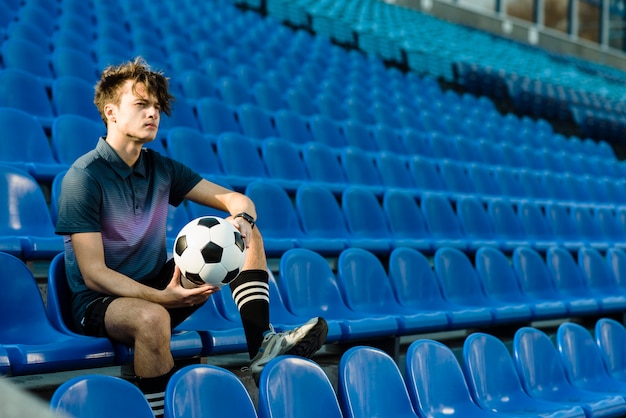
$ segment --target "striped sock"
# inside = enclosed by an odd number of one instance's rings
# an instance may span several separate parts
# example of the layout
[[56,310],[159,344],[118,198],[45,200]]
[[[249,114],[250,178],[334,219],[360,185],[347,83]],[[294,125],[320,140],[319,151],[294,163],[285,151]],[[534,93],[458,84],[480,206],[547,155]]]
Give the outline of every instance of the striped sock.
[[159,418],[163,417],[164,413],[164,401],[165,391],[161,391],[163,392],[149,393],[144,394],[154,414],[155,418]]
[[237,278],[230,283],[233,298],[237,306],[240,313],[248,347],[250,358],[253,358],[257,353],[263,339],[263,333],[270,329],[269,322],[269,294],[268,275],[267,271],[261,270],[247,270],[242,272]]
[[165,391],[168,381],[175,371],[175,367],[172,370],[164,375],[150,378],[138,377],[137,384],[139,388],[146,398],[151,407],[155,417],[163,417],[164,413],[164,403]]

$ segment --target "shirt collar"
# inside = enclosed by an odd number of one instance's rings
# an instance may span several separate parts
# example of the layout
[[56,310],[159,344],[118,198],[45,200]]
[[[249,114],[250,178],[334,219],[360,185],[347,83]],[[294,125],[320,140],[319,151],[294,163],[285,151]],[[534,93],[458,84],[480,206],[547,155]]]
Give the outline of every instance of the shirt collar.
[[134,173],[138,174],[145,177],[146,173],[146,168],[145,159],[146,153],[143,149],[138,160],[134,167],[129,167],[107,142],[105,137],[100,137],[96,149],[100,156],[109,163],[109,164],[120,177],[125,178]]

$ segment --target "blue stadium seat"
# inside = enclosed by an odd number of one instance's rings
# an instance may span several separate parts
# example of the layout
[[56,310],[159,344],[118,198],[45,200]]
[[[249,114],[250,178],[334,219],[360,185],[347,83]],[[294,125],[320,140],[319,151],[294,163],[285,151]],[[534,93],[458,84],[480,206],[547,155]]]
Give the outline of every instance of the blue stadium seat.
[[309,94],[302,89],[297,87],[292,87],[287,90],[285,94],[285,100],[289,109],[295,112],[304,116],[312,116],[319,113],[316,103],[313,102],[310,97]]
[[522,199],[527,197],[521,182],[520,171],[521,170],[503,166],[498,166],[494,172],[502,197]]
[[502,193],[496,180],[494,169],[492,166],[476,163],[472,163],[468,165],[468,175],[476,193],[486,197],[500,196]]
[[318,142],[334,148],[343,148],[349,145],[347,139],[344,134],[340,123],[328,117],[321,114],[317,114],[309,117],[309,124],[313,139]]
[[554,202],[556,203],[548,204],[545,206],[546,217],[554,234],[560,245],[570,250],[574,250],[586,244],[580,235],[576,224],[573,219],[572,210],[573,206]]
[[381,261],[372,252],[359,248],[350,248],[341,252],[337,264],[337,282],[347,306],[354,311],[366,316],[373,315],[389,316],[397,319],[399,335],[407,335],[432,331],[440,331],[448,328],[448,318],[444,312],[427,310],[399,305],[395,297],[385,269]]
[[[282,187],[270,181],[256,180],[246,185],[245,194],[254,201],[259,219],[259,226],[263,232],[263,239],[266,252],[272,256],[278,256],[289,249],[304,245],[301,241],[307,239],[300,227],[296,211],[288,194]],[[323,240],[309,240],[320,249],[324,250]]]
[[504,301],[495,299],[483,289],[480,277],[466,254],[456,248],[442,247],[435,252],[434,267],[445,297],[452,302],[460,305],[476,307],[491,311],[494,323],[499,324],[507,322],[521,322],[530,320],[532,316],[532,311],[529,305],[522,304],[518,301]]
[[257,139],[264,139],[277,136],[278,135],[272,119],[272,114],[261,107],[251,103],[245,103],[236,107],[236,111],[237,119],[244,135]]
[[390,255],[389,264],[389,278],[396,297],[401,305],[419,309],[439,311],[446,312],[452,329],[460,329],[477,326],[483,326],[492,322],[492,316],[490,312],[480,307],[474,307],[455,304],[445,299],[442,292],[429,260],[420,252],[410,248],[405,247],[394,249]]
[[225,180],[235,188],[245,188],[247,184],[256,179],[263,178],[269,178],[260,151],[260,143],[256,140],[238,133],[223,133],[217,137],[217,154],[220,160],[224,174]]
[[4,278],[5,292],[2,292],[0,307],[3,319],[3,325],[0,331],[0,345],[6,350],[11,366],[11,372],[14,376],[63,371],[85,368],[106,366],[114,364],[114,352],[109,340],[68,334],[55,328],[46,314],[46,309],[36,280],[27,265],[17,257],[1,252],[0,257],[3,267],[2,274]]
[[164,418],[190,418],[200,416],[207,416],[224,418],[234,416],[245,418],[256,418],[257,414],[253,401],[242,382],[233,372],[218,366],[207,364],[199,364],[184,367],[174,374],[168,383],[165,394],[164,403]]
[[[342,122],[348,119],[349,117],[341,96],[330,91],[324,91],[322,86],[322,89],[315,99],[317,106],[319,110],[319,114],[338,122]],[[317,90],[313,89],[314,93]]]
[[55,117],[51,130],[50,144],[56,158],[61,164],[70,165],[79,157],[95,148],[99,138],[105,134],[106,130],[103,123],[89,119],[79,115],[71,114],[66,114]]
[[286,139],[294,143],[303,144],[313,141],[313,137],[308,124],[308,119],[300,114],[288,109],[280,109],[274,113],[273,117],[276,127],[277,132],[279,137]]
[[206,134],[217,135],[227,132],[232,132],[241,133],[241,128],[236,118],[235,110],[217,98],[209,97],[204,97],[196,102],[197,117],[202,131]]
[[626,247],[626,243],[623,238],[626,234],[626,229],[624,224],[618,220],[618,211],[613,207],[595,207],[594,211],[600,234],[601,234],[608,243],[609,247],[615,247],[622,248]]
[[92,84],[96,83],[98,75],[98,71],[96,63],[89,54],[73,48],[63,47],[57,47],[51,52],[50,59],[55,78],[67,76],[75,77],[83,79]]
[[42,47],[35,43],[25,39],[16,37],[5,40],[2,45],[0,51],[3,63],[5,68],[24,71],[38,78],[43,85],[49,87],[54,77],[50,62],[50,53],[48,49]]
[[465,163],[446,159],[442,159],[439,163],[441,175],[444,181],[447,190],[453,193],[466,194],[477,194],[471,181],[467,167]]
[[557,327],[556,344],[568,380],[577,388],[594,392],[624,395],[626,391],[626,382],[613,378],[608,372],[604,366],[600,350],[590,331],[578,324],[571,322],[564,322]]
[[598,307],[596,303],[591,302],[586,298],[570,297],[561,293],[557,288],[551,273],[548,269],[544,260],[540,254],[535,250],[529,247],[517,247],[513,253],[513,266],[521,285],[523,292],[538,299],[552,301],[559,301],[566,304],[568,308],[568,315],[571,316],[597,313]]
[[168,131],[165,141],[169,156],[174,159],[183,163],[207,179],[213,180],[224,175],[214,142],[210,137],[195,129],[187,127],[175,127]]
[[302,418],[317,418],[320,411],[324,411],[324,416],[330,418],[342,418],[342,413],[334,389],[328,377],[320,366],[311,360],[294,356],[279,356],[268,363],[264,368],[260,376],[258,402],[258,414],[260,418],[266,418],[282,416],[298,416]]
[[614,319],[608,318],[601,318],[596,321],[594,329],[595,338],[604,367],[612,378],[626,382],[626,329],[623,324]]
[[605,303],[615,307],[620,306],[626,306],[626,296],[617,285],[616,280],[611,271],[604,256],[598,250],[588,247],[580,247],[576,257],[578,266],[582,273],[586,285],[593,294],[602,296]]
[[378,149],[402,155],[407,155],[408,152],[403,141],[401,130],[384,125],[378,124],[372,127],[372,134]]
[[0,376],[4,376],[10,374],[10,362],[8,353],[6,349],[0,345]]
[[505,250],[511,250],[519,246],[534,246],[534,242],[529,239],[528,235],[524,229],[524,225],[515,210],[514,203],[505,198],[495,198],[488,200],[487,208],[488,213],[493,220],[496,232],[501,242],[501,248]]
[[532,312],[532,320],[540,320],[552,318],[562,318],[567,316],[567,305],[562,301],[555,300],[553,301],[538,299],[524,293],[521,287],[516,274],[506,255],[498,249],[488,247],[478,248],[478,250],[475,255],[475,266],[486,294],[490,298],[504,303],[521,304],[529,306]]
[[504,243],[498,237],[493,220],[487,210],[486,205],[481,198],[475,195],[462,195],[457,199],[456,204],[458,217],[463,230],[469,241],[470,248],[475,249],[486,246],[489,246],[501,248],[505,247]]
[[219,96],[227,105],[235,107],[247,103],[255,103],[250,91],[247,88],[239,79],[232,76],[225,76],[216,81],[216,88]]
[[408,247],[423,251],[431,251],[434,247],[434,241],[428,229],[423,215],[415,197],[401,190],[388,189],[383,196],[382,207],[388,223],[394,247]]
[[345,172],[349,184],[367,188],[378,195],[382,194],[385,188],[378,169],[375,163],[375,155],[362,149],[351,146],[348,146],[341,149],[339,154],[340,160]]
[[435,158],[434,150],[433,149],[430,136],[425,133],[423,130],[406,128],[401,130],[403,143],[409,155],[417,155],[430,158]]
[[87,374],[70,379],[59,386],[54,392],[50,401],[51,410],[60,414],[67,414],[73,416],[87,416],[95,418],[101,418],[113,416],[131,416],[139,418],[149,418],[154,416],[150,405],[143,394],[136,385],[119,377],[97,374]]
[[582,272],[576,262],[572,253],[566,249],[559,247],[550,247],[546,254],[546,265],[553,278],[558,291],[566,297],[575,298],[588,304],[595,307],[597,313],[623,309],[621,301],[613,298],[609,295],[594,293],[590,290],[586,283]]
[[340,161],[338,152],[329,146],[318,142],[311,142],[303,146],[302,151],[303,157],[307,170],[312,181],[320,184],[336,193],[341,193],[349,184],[345,171]]
[[449,194],[447,187],[441,174],[437,167],[436,160],[435,160],[418,155],[414,155],[409,158],[409,167],[415,183],[418,189],[430,192],[437,192],[445,194]]
[[183,227],[192,220],[184,202],[177,206],[168,205],[168,209],[166,225],[166,245],[169,257],[173,256],[175,240],[176,240],[178,234]]
[[255,102],[261,107],[268,111],[276,111],[287,108],[286,104],[283,99],[282,92],[278,90],[266,82],[258,82],[253,86],[252,93]]
[[298,188],[295,198],[296,208],[304,233],[313,238],[322,239],[326,240],[329,251],[339,250],[347,247],[351,245],[351,235],[349,230],[340,205],[335,195],[328,189],[323,186],[312,183],[304,183]]
[[94,97],[94,85],[78,77],[64,76],[54,79],[52,86],[51,95],[52,105],[57,116],[68,114],[72,114],[82,116],[98,123],[104,123],[93,101]]
[[339,365],[337,394],[344,418],[366,418],[374,416],[392,416],[408,418],[418,416],[414,410],[411,401],[403,376],[393,358],[383,351],[372,347],[362,346],[357,346],[347,350],[341,357]]
[[5,140],[0,143],[0,163],[26,171],[37,180],[50,180],[58,173],[66,169],[67,165],[59,163],[55,158],[44,129],[35,117],[23,111],[10,108],[0,108],[0,134]]
[[471,240],[465,235],[458,217],[453,208],[450,200],[445,196],[434,193],[426,192],[421,195],[420,207],[431,235],[435,240],[434,245],[436,248],[445,247],[452,247],[465,250],[470,248]]
[[578,235],[585,243],[585,245],[600,250],[604,251],[608,248],[609,244],[603,234],[597,219],[591,208],[584,206],[576,206],[572,208],[572,216]]
[[86,25],[83,19],[72,16],[65,19],[59,19],[59,27],[54,33],[51,38],[51,44],[53,52],[57,48],[71,48],[91,55],[92,51],[93,29],[92,25]]
[[327,338],[340,339],[344,341],[387,338],[396,335],[399,325],[393,317],[385,315],[366,315],[354,311],[348,308],[344,301],[337,283],[336,277],[326,259],[319,253],[301,248],[296,248],[283,254],[280,260],[278,285],[286,307],[291,312],[300,317],[323,316],[329,325],[329,333]]
[[[82,336],[76,329],[71,315],[71,296],[65,273],[65,264],[64,253],[59,253],[51,261],[48,273],[48,290],[46,302],[47,315],[51,324],[59,331],[67,335],[84,339],[97,349],[103,345],[110,346],[111,342],[107,339]],[[203,349],[201,337],[194,331],[177,331],[172,333],[171,345],[172,355],[178,359],[187,359],[200,356]],[[113,343],[115,364],[126,364],[132,361],[134,349],[121,343]]]
[[343,125],[343,131],[349,145],[355,147],[371,152],[375,152],[379,151],[375,138],[373,136],[372,127],[355,120],[346,120]]
[[513,357],[525,391],[535,398],[547,401],[563,403],[569,406],[577,405],[583,408],[587,416],[618,416],[623,414],[626,409],[626,404],[622,396],[616,395],[600,394],[579,389],[573,386],[567,379],[564,368],[556,348],[548,336],[541,330],[529,327],[522,327],[516,331],[513,343]]
[[613,279],[615,282],[620,294],[626,293],[626,252],[621,248],[617,248],[613,247],[608,249],[605,254],[606,261]]
[[20,257],[25,260],[42,259],[50,259],[63,250],[63,238],[55,234],[54,227],[43,191],[38,182],[24,171],[7,166],[0,165],[0,201],[6,202],[0,209],[0,240],[3,250]]
[[163,113],[162,112],[159,127],[159,137],[165,137],[169,129],[176,127],[186,127],[194,129],[200,129],[200,124],[192,106],[192,105],[185,100],[177,100],[172,105],[170,117]]
[[45,32],[42,28],[26,20],[20,19],[19,20],[12,22],[8,25],[3,25],[2,28],[3,40],[4,38],[4,33],[8,39],[17,39],[21,41],[27,41],[34,44],[47,53],[50,46],[50,34]]
[[497,414],[480,408],[472,398],[460,364],[451,349],[443,343],[429,339],[420,339],[410,344],[407,350],[405,380],[413,405],[419,416],[440,418],[447,417],[474,417],[479,418],[500,416]]
[[197,56],[191,51],[186,51],[182,49],[179,49],[174,51],[169,51],[168,61],[174,74],[180,74],[185,71],[197,69],[201,66],[201,63]]
[[5,107],[14,108],[30,114],[38,119],[45,128],[49,128],[55,115],[53,107],[46,90],[46,86],[35,76],[28,72],[16,69],[6,68],[0,70],[0,107]]
[[290,192],[295,192],[298,186],[304,182],[311,181],[306,168],[302,155],[300,146],[284,138],[268,138],[262,141],[261,148],[264,163],[270,178],[276,183]]
[[176,78],[179,83],[187,101],[191,103],[195,103],[199,100],[206,97],[216,97],[217,94],[213,83],[207,74],[199,70],[190,69],[180,73]]
[[414,181],[413,177],[409,168],[408,159],[403,155],[388,151],[382,151],[375,154],[375,158],[376,168],[380,175],[381,180],[387,190],[394,188],[406,189],[404,191],[408,193],[417,193],[417,186]]
[[566,405],[534,398],[525,392],[513,360],[505,343],[496,337],[482,332],[474,332],[465,339],[462,353],[464,374],[473,398],[483,409],[506,415],[521,415],[534,414],[538,416],[555,418],[560,417],[586,417],[585,413],[581,407],[576,405]]
[[523,226],[525,232],[532,246],[540,250],[544,250],[552,246],[561,244],[555,237],[548,221],[543,213],[544,209],[537,201],[529,200],[524,200],[519,203],[517,208],[519,217]]

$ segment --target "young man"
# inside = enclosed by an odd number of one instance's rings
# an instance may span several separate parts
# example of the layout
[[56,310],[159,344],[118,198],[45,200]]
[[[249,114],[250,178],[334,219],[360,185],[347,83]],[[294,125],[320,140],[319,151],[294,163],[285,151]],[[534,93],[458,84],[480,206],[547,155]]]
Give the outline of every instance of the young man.
[[60,198],[56,232],[65,236],[65,258],[68,282],[73,293],[72,306],[76,327],[86,335],[103,336],[135,347],[134,368],[139,387],[147,394],[155,394],[162,410],[163,390],[175,367],[170,350],[171,331],[219,289],[206,285],[187,290],[180,285],[180,271],[167,256],[165,238],[168,204],[178,205],[185,199],[229,212],[228,219],[241,233],[247,246],[247,256],[242,272],[230,285],[241,316],[251,359],[250,370],[257,383],[259,373],[267,362],[278,355],[287,353],[310,357],[322,346],[326,339],[327,326],[323,318],[313,318],[301,327],[281,333],[275,333],[269,322],[269,295],[267,266],[261,233],[255,228],[256,216],[254,203],[246,196],[207,181],[181,163],[165,157],[142,146],[156,138],[161,112],[169,115],[172,97],[168,91],[168,80],[159,72],[152,71],[141,58],[105,70],[96,86],[94,101],[107,128],[107,136],[100,139],[95,149],[76,160],[64,177]]

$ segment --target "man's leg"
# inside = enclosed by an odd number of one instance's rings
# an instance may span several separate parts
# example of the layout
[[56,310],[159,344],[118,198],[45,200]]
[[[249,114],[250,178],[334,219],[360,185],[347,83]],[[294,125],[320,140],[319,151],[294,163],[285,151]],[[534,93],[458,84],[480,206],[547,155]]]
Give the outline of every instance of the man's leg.
[[269,312],[269,292],[267,264],[261,235],[257,227],[253,232],[251,244],[246,253],[246,259],[242,271],[238,277],[230,283],[233,298],[239,310],[247,341],[249,354],[252,361],[249,369],[258,385],[258,378],[262,369],[269,360],[281,354],[291,354],[310,357],[321,348],[325,341],[327,333],[327,324],[323,318],[313,318],[302,326],[295,329],[279,333],[275,333],[270,323]]
[[157,417],[163,415],[163,402],[166,385],[174,370],[174,362],[170,348],[171,331],[170,324],[170,316],[167,310],[160,305],[136,298],[116,298],[109,306],[104,316],[106,332],[110,338],[134,347],[134,368],[138,381],[138,385],[150,403]]

